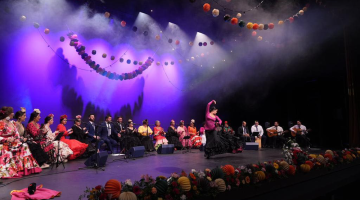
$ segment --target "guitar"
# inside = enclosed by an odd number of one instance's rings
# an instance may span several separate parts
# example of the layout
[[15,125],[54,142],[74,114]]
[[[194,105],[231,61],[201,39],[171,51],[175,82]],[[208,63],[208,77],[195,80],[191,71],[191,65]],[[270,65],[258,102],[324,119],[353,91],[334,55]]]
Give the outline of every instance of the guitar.
[[[281,132],[277,132],[276,129],[269,129],[271,130],[267,130],[267,136],[270,137],[279,136],[277,135]],[[283,131],[283,134],[288,132],[288,130],[284,130],[286,131]]]
[[[294,128],[292,132],[291,130],[291,135],[292,137],[296,137],[297,135],[301,135],[303,131],[302,129],[298,128]],[[312,129],[307,129],[307,132],[310,132],[311,130]],[[307,134],[306,132],[305,134]]]

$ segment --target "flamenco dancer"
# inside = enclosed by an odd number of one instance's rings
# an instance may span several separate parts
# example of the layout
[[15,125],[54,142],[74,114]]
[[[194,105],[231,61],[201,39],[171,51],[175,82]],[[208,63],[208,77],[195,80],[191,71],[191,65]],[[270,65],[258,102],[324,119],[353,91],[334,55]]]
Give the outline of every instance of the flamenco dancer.
[[215,106],[216,102],[217,101],[213,100],[207,104],[206,111],[205,119],[206,119],[204,128],[205,128],[206,141],[205,148],[205,157],[208,159],[212,156],[219,154],[227,153],[227,149],[226,145],[222,142],[216,130],[216,128],[215,123],[218,122],[221,126],[222,120],[216,115],[218,111]]

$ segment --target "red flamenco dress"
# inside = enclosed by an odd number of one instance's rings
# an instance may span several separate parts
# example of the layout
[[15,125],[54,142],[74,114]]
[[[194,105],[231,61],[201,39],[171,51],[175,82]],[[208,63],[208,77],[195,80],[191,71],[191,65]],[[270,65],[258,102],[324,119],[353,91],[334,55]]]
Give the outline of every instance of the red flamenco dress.
[[154,127],[154,139],[156,140],[155,147],[161,144],[162,146],[162,144],[166,144],[167,145],[168,143],[168,139],[167,141],[166,137],[164,137],[165,132],[164,132],[162,127]]
[[64,134],[61,138],[60,141],[64,142],[64,143],[68,144],[69,148],[73,151],[73,154],[68,157],[69,160],[73,160],[81,156],[87,150],[88,144],[82,143],[77,140],[73,139],[67,139],[64,137],[70,135],[66,129],[66,128],[63,124],[59,124],[56,130],[60,132],[64,132]]

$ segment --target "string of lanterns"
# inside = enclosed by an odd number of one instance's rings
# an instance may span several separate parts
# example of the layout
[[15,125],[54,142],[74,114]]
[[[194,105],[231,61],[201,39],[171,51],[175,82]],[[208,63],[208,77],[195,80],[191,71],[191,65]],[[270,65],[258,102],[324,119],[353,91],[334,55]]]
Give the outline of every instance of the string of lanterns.
[[[225,6],[220,4],[217,0],[212,0],[218,7],[222,7],[220,8],[225,11],[237,13],[236,15],[238,19],[239,18],[243,15],[240,13],[246,14],[246,13],[257,9],[263,4],[264,0],[259,3],[259,4],[254,7],[247,10],[234,10]],[[211,7],[209,3],[205,3],[203,7],[203,8],[205,12],[211,11],[210,10]],[[219,14],[219,9],[214,9],[212,13],[214,15],[218,16]],[[192,0],[190,2],[194,3],[196,1]],[[226,0],[228,3],[232,1],[230,0]]]

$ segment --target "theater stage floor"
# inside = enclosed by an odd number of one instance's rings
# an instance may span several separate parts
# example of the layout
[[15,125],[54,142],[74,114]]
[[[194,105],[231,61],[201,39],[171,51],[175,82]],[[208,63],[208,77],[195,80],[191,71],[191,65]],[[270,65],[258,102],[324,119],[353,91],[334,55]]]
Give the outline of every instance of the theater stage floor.
[[161,175],[168,177],[171,173],[175,172],[179,173],[183,170],[188,173],[191,169],[202,170],[206,168],[212,168],[223,165],[230,164],[236,166],[259,162],[270,161],[283,158],[282,150],[278,149],[263,149],[263,151],[245,151],[239,154],[224,154],[215,156],[209,159],[205,159],[202,152],[193,149],[193,153],[182,154],[179,150],[173,154],[161,155],[154,153],[150,154],[150,156],[133,160],[128,160],[128,163],[121,161],[123,156],[109,156],[105,167],[105,171],[91,169],[79,170],[78,167],[84,167],[84,163],[85,159],[76,160],[65,163],[65,170],[61,165],[56,169],[46,169],[40,174],[28,176],[18,179],[7,179],[0,180],[2,184],[0,187],[0,200],[6,200],[10,199],[10,191],[22,189],[27,187],[31,183],[43,184],[45,188],[57,190],[62,192],[61,197],[57,199],[77,200],[84,190],[86,186],[93,187],[100,184],[104,185],[108,179],[117,179],[123,182],[127,179],[135,180],[139,180],[142,174],[148,174],[154,177]]

